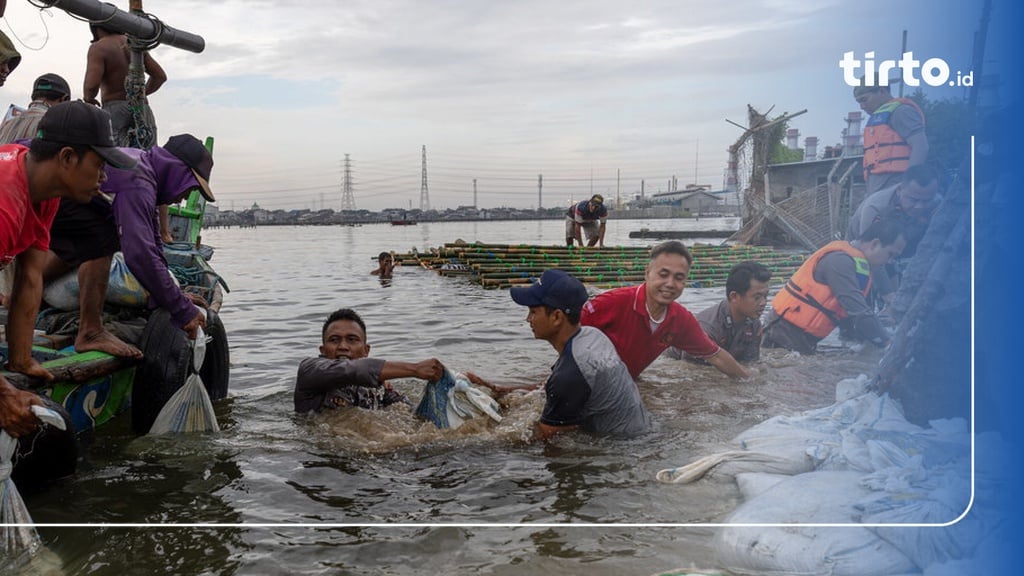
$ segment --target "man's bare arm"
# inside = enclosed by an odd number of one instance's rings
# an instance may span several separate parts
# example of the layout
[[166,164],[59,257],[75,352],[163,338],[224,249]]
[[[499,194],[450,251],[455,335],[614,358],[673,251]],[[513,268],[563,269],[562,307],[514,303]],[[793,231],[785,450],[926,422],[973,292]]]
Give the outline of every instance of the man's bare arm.
[[736,360],[726,349],[720,348],[718,352],[705,360],[716,368],[721,372],[733,378],[740,379],[745,379],[750,377],[749,372],[741,365]]
[[83,101],[99,106],[99,102],[97,98],[100,90],[101,82],[105,72],[105,62],[99,45],[95,43],[89,47],[87,54],[87,67],[83,87]]
[[144,55],[144,64],[146,73],[148,77],[145,88],[145,93],[147,96],[157,91],[167,80],[167,76],[165,72],[162,68],[147,51]]

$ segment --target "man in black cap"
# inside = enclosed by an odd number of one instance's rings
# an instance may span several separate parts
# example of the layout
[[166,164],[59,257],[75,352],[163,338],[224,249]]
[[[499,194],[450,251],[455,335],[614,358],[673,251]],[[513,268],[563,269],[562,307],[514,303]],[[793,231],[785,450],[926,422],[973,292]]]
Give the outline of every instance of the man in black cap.
[[102,189],[108,196],[85,204],[62,202],[52,227],[53,240],[45,274],[48,282],[78,266],[80,324],[75,343],[76,351],[100,350],[117,356],[140,357],[142,352],[111,334],[102,324],[102,311],[106,297],[113,254],[120,250],[129,269],[150,296],[150,306],[168,309],[172,324],[186,332],[189,338],[195,338],[199,327],[205,327],[205,315],[197,305],[205,307],[207,303],[197,296],[184,293],[171,276],[163,253],[156,207],[176,203],[197,187],[208,202],[215,201],[208,182],[213,165],[212,155],[198,139],[188,133],[171,137],[163,147],[155,146],[149,149],[121,148],[121,152],[137,160],[137,164],[129,170],[108,169]]
[[31,96],[32,100],[25,111],[4,121],[0,128],[0,145],[35,137],[39,121],[50,107],[70,99],[70,89],[66,80],[57,74],[48,73],[36,78]]
[[[0,269],[16,260],[17,270],[10,298],[4,300],[8,311],[7,338],[9,345],[8,369],[51,381],[53,376],[31,357],[32,339],[42,291],[42,271],[50,241],[50,228],[61,198],[84,203],[99,195],[106,165],[130,169],[135,161],[114,147],[109,115],[101,110],[81,102],[69,102],[55,106],[46,112],[39,124],[37,136],[28,147],[16,144],[0,145]],[[27,410],[31,402],[0,377],[0,426],[15,434],[25,433],[34,427],[35,417]]]
[[[546,400],[542,415],[535,428],[534,438],[544,439],[560,432],[579,428],[594,434],[621,436],[636,436],[651,430],[651,416],[644,407],[637,387],[611,341],[598,329],[579,325],[581,310],[588,298],[585,287],[575,278],[561,270],[546,270],[537,283],[527,287],[513,287],[510,291],[512,299],[518,304],[530,307],[527,319],[535,338],[548,341],[560,355],[544,385]],[[516,389],[490,384],[475,374],[466,373],[472,383],[488,387],[500,394]]]
[[582,248],[583,244],[582,234],[585,230],[587,241],[587,246],[592,246],[604,247],[604,241],[608,211],[604,204],[603,196],[595,193],[589,200],[585,200],[571,206],[566,215],[566,245],[572,247],[574,239]]

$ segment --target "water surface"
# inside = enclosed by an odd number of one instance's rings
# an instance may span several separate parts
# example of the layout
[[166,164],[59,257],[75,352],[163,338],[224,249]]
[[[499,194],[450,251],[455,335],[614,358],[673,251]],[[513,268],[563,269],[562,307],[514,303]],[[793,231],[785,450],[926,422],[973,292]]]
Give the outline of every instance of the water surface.
[[[712,368],[661,358],[640,378],[642,397],[660,425],[655,433],[633,440],[596,439],[582,433],[565,434],[545,444],[526,441],[544,401],[537,395],[512,397],[503,423],[474,422],[458,431],[439,431],[415,419],[404,406],[374,413],[354,409],[312,419],[293,415],[291,393],[299,360],[316,354],[323,320],[334,308],[352,307],[366,319],[372,356],[412,362],[435,356],[453,370],[472,370],[497,381],[541,382],[557,355],[548,343],[532,339],[523,308],[513,304],[506,290],[491,290],[416,267],[398,267],[390,284],[370,275],[380,250],[423,250],[460,239],[470,242],[562,244],[562,221],[511,222],[422,223],[416,226],[284,227],[208,230],[203,241],[218,248],[212,262],[231,288],[221,313],[230,339],[232,367],[230,397],[217,405],[221,434],[173,438],[134,437],[122,421],[101,430],[85,452],[79,474],[48,491],[26,497],[33,517],[40,523],[252,524],[301,523],[320,527],[253,527],[39,528],[47,549],[33,571],[63,574],[420,574],[425,566],[438,573],[644,575],[681,567],[715,568],[709,527],[606,528],[571,526],[582,523],[702,523],[720,521],[739,501],[735,484],[708,480],[685,486],[658,484],[653,475],[660,469],[685,464],[716,449],[740,431],[770,416],[830,404],[838,378],[872,370],[879,353],[832,348],[818,357],[800,358],[773,351],[754,367],[750,382],[733,382]],[[608,245],[650,245],[651,240],[629,240],[629,230],[736,226],[734,219],[608,221]],[[679,301],[696,312],[725,296],[720,289],[687,289]],[[421,384],[404,379],[396,384],[416,400]],[[378,523],[446,524],[442,526],[364,526]],[[565,527],[538,527],[529,523],[565,523]]]

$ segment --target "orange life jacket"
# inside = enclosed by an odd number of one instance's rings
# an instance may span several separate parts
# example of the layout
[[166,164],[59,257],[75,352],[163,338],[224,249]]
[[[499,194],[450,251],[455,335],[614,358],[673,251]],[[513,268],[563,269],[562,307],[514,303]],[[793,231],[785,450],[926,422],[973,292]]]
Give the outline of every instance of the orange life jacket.
[[866,297],[871,285],[870,265],[861,251],[855,248],[848,241],[833,241],[810,256],[777,294],[772,301],[772,306],[777,316],[783,318],[808,333],[820,339],[826,337],[847,314],[833,294],[828,285],[816,281],[813,276],[813,272],[821,258],[828,254],[839,251],[850,255],[854,260],[859,283]]
[[882,105],[871,114],[865,127],[863,138],[864,150],[863,163],[865,180],[869,174],[898,173],[905,172],[909,166],[911,147],[890,125],[891,116],[899,106],[906,104],[911,106],[920,114],[923,124],[924,120],[924,113],[913,100],[902,98],[896,98]]

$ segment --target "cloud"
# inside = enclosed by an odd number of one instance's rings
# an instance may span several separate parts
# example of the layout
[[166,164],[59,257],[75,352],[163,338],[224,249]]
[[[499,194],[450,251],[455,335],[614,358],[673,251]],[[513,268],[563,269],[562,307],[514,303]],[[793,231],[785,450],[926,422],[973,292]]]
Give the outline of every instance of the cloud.
[[[373,208],[376,194],[390,205],[403,194],[418,193],[420,146],[427,145],[430,174],[449,174],[450,182],[438,186],[433,206],[465,204],[461,195],[445,196],[444,189],[462,189],[474,174],[502,175],[525,190],[487,200],[530,206],[537,173],[599,173],[606,179],[621,169],[635,188],[641,179],[699,172],[693,179],[720,185],[728,147],[740,134],[725,118],[743,122],[748,102],[762,110],[810,110],[793,125],[825,143],[838,139],[846,111],[857,109],[839,75],[837,62],[844,50],[897,52],[902,28],[909,28],[914,49],[956,58],[969,51],[970,28],[963,23],[980,10],[968,0],[946,3],[939,12],[924,0],[896,3],[872,0],[855,3],[774,0],[622,2],[618,0],[493,2],[380,0],[278,2],[266,0],[180,0],[147,7],[169,25],[204,36],[207,48],[198,55],[164,46],[152,52],[168,72],[169,82],[151,98],[162,136],[184,131],[216,136],[218,198],[305,205],[338,185],[344,153],[374,185],[373,191],[356,189],[359,206]],[[0,98],[24,102],[35,75],[55,70],[80,87],[89,37],[86,26],[55,10],[40,13],[24,3],[10,3],[6,19],[26,42],[47,43],[38,53],[27,49],[22,67],[0,90]],[[943,51],[939,41],[962,38],[959,48]]]

